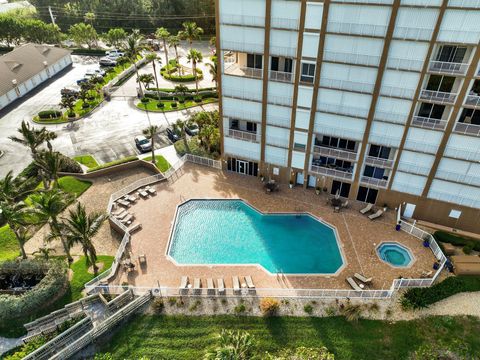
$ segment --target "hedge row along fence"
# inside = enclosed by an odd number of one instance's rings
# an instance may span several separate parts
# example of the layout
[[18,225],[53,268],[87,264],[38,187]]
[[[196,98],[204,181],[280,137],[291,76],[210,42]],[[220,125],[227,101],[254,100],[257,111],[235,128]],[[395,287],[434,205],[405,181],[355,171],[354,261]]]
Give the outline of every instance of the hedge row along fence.
[[218,98],[218,93],[214,90],[207,90],[201,89],[203,90],[199,90],[198,96],[195,91],[196,90],[186,92],[184,93],[155,91],[153,90],[147,90],[144,95],[145,97],[156,100],[168,100],[172,101],[177,100],[179,101],[184,100],[192,100],[197,98],[201,99],[212,98]]
[[432,235],[439,241],[445,243],[449,243],[455,246],[459,246],[463,247],[464,253],[468,254],[472,252],[472,250],[479,251],[480,253],[480,240],[476,240],[471,238],[463,237],[443,231],[437,231]]
[[105,56],[105,50],[99,49],[93,49],[77,48],[73,48],[75,49],[71,49],[73,55],[81,55],[100,56]]
[[4,323],[29,314],[41,308],[63,293],[67,288],[68,280],[66,263],[58,260],[51,260],[47,262],[40,260],[24,260],[20,261],[7,261],[0,264],[0,274],[19,273],[36,273],[44,274],[43,279],[32,289],[19,296],[9,295],[0,295],[0,322]]

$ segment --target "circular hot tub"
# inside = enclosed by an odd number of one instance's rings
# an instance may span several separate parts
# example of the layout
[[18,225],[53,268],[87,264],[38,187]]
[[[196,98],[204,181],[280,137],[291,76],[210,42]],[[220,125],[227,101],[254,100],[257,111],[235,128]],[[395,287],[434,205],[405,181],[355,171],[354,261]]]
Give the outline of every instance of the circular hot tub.
[[410,266],[414,258],[409,249],[398,243],[394,242],[385,242],[380,244],[377,248],[377,253],[380,259],[385,262],[394,267],[406,267]]

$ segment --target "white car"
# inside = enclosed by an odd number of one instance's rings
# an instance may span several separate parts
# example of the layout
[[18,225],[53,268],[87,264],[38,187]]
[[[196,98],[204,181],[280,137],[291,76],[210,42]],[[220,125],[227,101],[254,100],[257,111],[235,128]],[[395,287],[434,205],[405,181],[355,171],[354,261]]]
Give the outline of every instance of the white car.
[[100,66],[116,66],[117,63],[116,60],[108,57],[102,57],[99,62]]
[[85,76],[85,77],[90,78],[88,77],[101,76],[101,77],[105,76],[106,72],[104,70],[100,69],[93,69],[86,71]]
[[111,50],[106,52],[107,57],[113,59],[117,59],[119,57],[124,56],[124,53],[118,50]]

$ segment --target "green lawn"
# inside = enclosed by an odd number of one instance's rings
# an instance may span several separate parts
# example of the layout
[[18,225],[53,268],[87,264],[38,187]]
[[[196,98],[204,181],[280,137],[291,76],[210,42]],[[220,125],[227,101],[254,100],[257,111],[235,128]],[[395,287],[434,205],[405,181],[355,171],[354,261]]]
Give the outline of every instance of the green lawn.
[[73,158],[74,160],[83,165],[89,168],[91,168],[99,166],[99,165],[93,156],[89,155],[83,155],[81,156],[77,156]]
[[72,176],[63,176],[65,177],[62,177],[58,180],[58,184],[61,189],[67,193],[73,194],[77,196],[79,196],[89,188],[92,184],[91,182],[83,180],[80,180]]
[[[211,103],[218,102],[218,98],[211,98],[203,99],[202,102],[198,103],[192,100],[186,100],[183,104],[175,101],[164,100],[160,101],[164,104],[164,108],[158,108],[157,105],[159,101],[152,99],[147,103],[145,104],[141,102],[137,104],[138,109],[146,110],[154,112],[165,112],[176,111],[185,109],[206,104]],[[172,103],[177,103],[177,107],[172,107]]]
[[19,256],[20,249],[19,248],[18,243],[13,232],[8,225],[3,225],[5,226],[0,227],[0,262],[7,260],[12,260]]
[[[73,276],[70,282],[70,287],[71,293],[69,299],[65,302],[67,303],[78,300],[82,297],[81,293],[84,288],[84,284],[93,279],[95,276],[87,271],[88,269],[86,262],[86,257],[82,256],[80,259],[73,263],[70,267],[73,272]],[[99,255],[98,258],[98,263],[104,263],[103,267],[99,274],[105,271],[110,268],[113,262],[114,258],[113,256],[109,256]]]
[[[155,160],[157,168],[162,172],[163,172],[167,171],[170,167],[170,165],[166,159],[163,156],[159,155],[155,155]],[[149,156],[143,159],[145,161],[150,161],[152,160],[152,156]]]
[[334,354],[336,359],[407,359],[410,353],[423,345],[433,342],[442,346],[449,346],[460,341],[474,354],[480,354],[480,339],[477,334],[480,330],[480,320],[474,318],[432,317],[408,322],[404,321],[392,323],[382,321],[364,320],[349,322],[341,317],[319,318],[306,318],[284,317],[273,318],[218,316],[210,317],[141,315],[137,317],[121,328],[117,334],[101,351],[113,353],[113,359],[137,359],[144,356],[154,359],[170,359],[195,360],[203,358],[206,349],[216,344],[215,336],[224,328],[246,330],[256,337],[257,345],[257,353],[268,351],[274,353],[285,347],[297,347],[301,346],[314,347],[326,346]]
[[136,156],[129,156],[131,157],[127,157],[110,162],[99,165],[95,167],[91,168],[88,169],[87,172],[90,172],[103,169],[106,168],[117,165],[133,161],[138,160],[138,157]]

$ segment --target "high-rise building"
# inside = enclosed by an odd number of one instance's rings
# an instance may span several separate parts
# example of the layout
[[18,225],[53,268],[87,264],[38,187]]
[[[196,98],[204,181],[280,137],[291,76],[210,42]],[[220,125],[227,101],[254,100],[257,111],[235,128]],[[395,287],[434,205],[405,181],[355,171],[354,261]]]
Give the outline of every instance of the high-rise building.
[[407,215],[470,230],[478,230],[480,215],[480,0],[216,0],[217,52],[221,76],[219,80],[222,151],[225,168],[245,175],[262,176],[306,187],[315,187],[347,198],[393,207],[403,204]]

